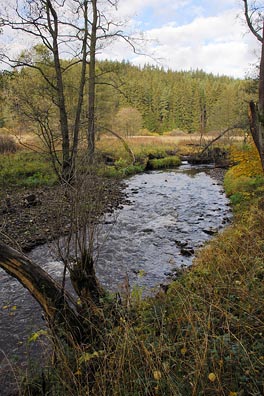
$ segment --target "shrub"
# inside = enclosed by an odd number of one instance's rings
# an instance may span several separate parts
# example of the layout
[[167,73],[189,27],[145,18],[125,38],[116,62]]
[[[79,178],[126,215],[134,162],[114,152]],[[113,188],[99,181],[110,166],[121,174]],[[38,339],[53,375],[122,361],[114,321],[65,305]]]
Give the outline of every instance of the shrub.
[[13,153],[15,153],[17,150],[17,146],[13,137],[9,135],[0,134],[0,154]]

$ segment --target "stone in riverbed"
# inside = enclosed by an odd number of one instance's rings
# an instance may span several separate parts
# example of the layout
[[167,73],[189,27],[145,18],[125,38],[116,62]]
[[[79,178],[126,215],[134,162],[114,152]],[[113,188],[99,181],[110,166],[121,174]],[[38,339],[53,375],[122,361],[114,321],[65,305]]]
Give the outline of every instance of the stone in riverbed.
[[194,249],[191,247],[187,247],[185,248],[181,248],[181,250],[180,251],[183,256],[189,257],[193,255],[194,253]]
[[217,229],[211,228],[207,229],[203,229],[202,231],[208,235],[213,235],[217,233]]
[[147,229],[143,229],[142,232],[145,233],[153,233],[154,231],[154,230],[150,228],[145,228]]
[[188,242],[179,240],[175,240],[176,245],[179,247],[183,248],[187,246],[188,244]]

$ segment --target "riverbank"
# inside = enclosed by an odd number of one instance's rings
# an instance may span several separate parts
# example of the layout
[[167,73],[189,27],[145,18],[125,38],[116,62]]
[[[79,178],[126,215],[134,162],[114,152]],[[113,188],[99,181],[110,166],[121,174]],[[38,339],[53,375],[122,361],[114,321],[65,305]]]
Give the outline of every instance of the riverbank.
[[[51,186],[45,186],[28,188],[16,187],[1,190],[2,202],[0,210],[1,237],[4,242],[16,248],[22,249],[25,253],[37,246],[50,241],[66,233],[69,226],[69,222],[70,202],[63,198],[65,193],[64,187],[56,184]],[[127,201],[123,192],[124,186],[124,182],[111,179],[97,178],[100,185],[101,192],[100,197],[102,210],[106,213],[111,212]],[[54,221],[54,215],[57,211],[59,207],[61,215],[60,221]],[[99,216],[100,212],[94,215]]]
[[[32,248],[50,241],[62,235],[67,232],[69,221],[66,216],[62,216],[62,221],[58,222],[54,222],[54,212],[59,204],[60,206],[62,201],[58,198],[64,194],[63,188],[56,184],[50,186],[30,187],[10,187],[1,189],[0,223],[1,225],[0,231],[2,240],[13,247],[21,249],[25,252],[29,252]],[[101,193],[101,198],[105,213],[111,212],[119,207],[126,202],[126,197],[124,193],[125,179],[99,178],[100,182],[103,186],[104,193]],[[218,183],[222,184],[226,170],[219,168],[212,168],[207,171],[213,179]],[[63,199],[63,206],[60,213],[68,214],[70,207],[70,203]]]

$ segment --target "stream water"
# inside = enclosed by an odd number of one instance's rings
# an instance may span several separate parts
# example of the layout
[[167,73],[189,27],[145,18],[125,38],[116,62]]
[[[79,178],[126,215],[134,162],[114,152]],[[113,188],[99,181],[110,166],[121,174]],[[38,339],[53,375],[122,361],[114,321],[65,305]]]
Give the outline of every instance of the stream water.
[[[158,171],[136,175],[128,179],[126,192],[131,203],[118,210],[114,214],[107,217],[103,227],[99,243],[100,251],[96,264],[97,273],[100,280],[107,289],[113,291],[119,290],[127,275],[131,288],[135,285],[141,286],[146,292],[170,281],[181,266],[187,266],[191,264],[194,252],[202,246],[213,234],[221,229],[230,220],[231,214],[228,201],[221,186],[209,176],[206,169],[202,167],[192,167],[186,164],[175,170],[163,172]],[[0,360],[6,361],[12,358],[26,354],[28,346],[27,340],[31,333],[44,327],[45,323],[42,319],[41,310],[27,290],[2,270],[0,270]],[[54,277],[59,278],[62,274],[62,265],[52,253],[52,249],[47,244],[34,249],[30,254],[31,259],[38,263]]]

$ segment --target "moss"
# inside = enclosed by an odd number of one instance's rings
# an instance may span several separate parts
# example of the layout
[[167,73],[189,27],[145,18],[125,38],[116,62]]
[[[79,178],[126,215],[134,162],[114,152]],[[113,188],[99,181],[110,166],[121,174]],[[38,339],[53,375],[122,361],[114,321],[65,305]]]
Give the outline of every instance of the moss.
[[157,159],[159,158],[153,159],[148,161],[147,168],[147,169],[151,170],[155,170],[160,169],[178,167],[181,163],[181,161],[179,157],[175,156],[168,156],[168,157]]

